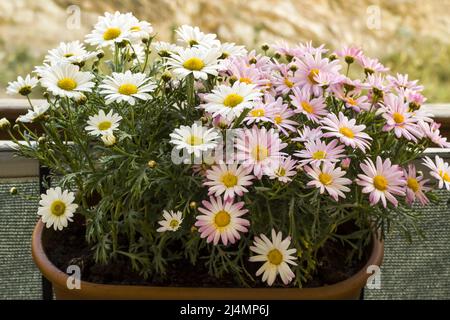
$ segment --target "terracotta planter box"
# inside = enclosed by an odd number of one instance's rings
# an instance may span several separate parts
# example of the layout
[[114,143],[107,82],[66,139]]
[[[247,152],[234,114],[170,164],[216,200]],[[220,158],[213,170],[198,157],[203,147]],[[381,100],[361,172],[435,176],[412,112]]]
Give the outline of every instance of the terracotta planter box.
[[366,273],[368,266],[373,265],[381,266],[384,250],[383,242],[374,238],[372,250],[368,261],[363,268],[349,279],[329,286],[314,288],[237,288],[171,287],[112,285],[99,284],[81,281],[81,289],[68,289],[66,284],[69,276],[60,270],[48,259],[43,248],[42,235],[45,225],[39,220],[34,230],[32,238],[32,256],[37,266],[45,277],[52,283],[54,292],[57,299],[161,299],[176,300],[180,299],[223,300],[272,300],[281,299],[286,300],[309,299],[358,299],[362,288],[364,287],[370,274]]

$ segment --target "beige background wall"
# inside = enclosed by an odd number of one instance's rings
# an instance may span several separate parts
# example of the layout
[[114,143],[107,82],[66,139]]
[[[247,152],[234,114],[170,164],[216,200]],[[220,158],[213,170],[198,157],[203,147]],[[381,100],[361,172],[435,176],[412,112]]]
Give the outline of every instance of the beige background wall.
[[106,1],[82,0],[75,1],[59,0],[0,0],[0,96],[4,96],[4,88],[7,81],[15,77],[16,73],[25,74],[41,59],[46,50],[55,46],[61,41],[80,39],[89,31],[99,15],[106,11],[131,11],[140,18],[150,21],[158,32],[158,38],[170,41],[175,27],[184,23],[197,25],[205,31],[217,33],[221,39],[256,46],[264,42],[271,43],[282,39],[293,43],[312,39],[315,44],[325,43],[335,48],[345,44],[355,44],[361,46],[371,55],[378,56],[395,71],[408,72],[427,86],[426,94],[431,102],[450,101],[449,85],[450,81],[450,0],[417,1],[413,0],[335,0],[249,0],[245,1],[231,0],[128,0]]

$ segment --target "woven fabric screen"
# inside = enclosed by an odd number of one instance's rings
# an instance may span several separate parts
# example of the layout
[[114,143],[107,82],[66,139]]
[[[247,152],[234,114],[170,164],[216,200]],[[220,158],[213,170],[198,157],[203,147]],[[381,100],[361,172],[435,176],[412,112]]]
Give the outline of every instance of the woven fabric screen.
[[[427,238],[423,241],[414,241],[411,245],[395,233],[390,234],[386,242],[385,259],[381,272],[381,289],[365,289],[365,299],[450,299],[450,192],[440,191],[441,201],[436,205],[423,209],[424,218],[422,222]],[[27,201],[9,194],[10,187],[14,186],[21,190],[21,193],[36,197],[39,197],[39,187],[37,178],[29,179],[0,179],[0,299],[40,299],[42,294],[41,277],[31,258],[30,245],[31,233],[36,221],[37,201]]]

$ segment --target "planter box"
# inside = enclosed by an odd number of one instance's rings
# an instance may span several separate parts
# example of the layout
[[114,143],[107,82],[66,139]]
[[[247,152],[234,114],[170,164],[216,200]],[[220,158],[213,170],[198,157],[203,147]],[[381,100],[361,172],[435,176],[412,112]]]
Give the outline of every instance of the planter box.
[[34,230],[32,240],[32,253],[34,261],[42,273],[52,284],[57,299],[160,299],[181,300],[185,299],[214,300],[278,300],[323,299],[358,299],[362,289],[365,285],[370,274],[367,273],[367,268],[372,265],[380,266],[383,259],[384,247],[383,242],[374,238],[372,250],[368,262],[360,271],[347,280],[329,286],[314,288],[241,288],[165,287],[138,286],[97,284],[89,282],[81,281],[81,289],[67,289],[68,275],[60,270],[48,259],[43,247],[42,236],[46,226],[39,220]]

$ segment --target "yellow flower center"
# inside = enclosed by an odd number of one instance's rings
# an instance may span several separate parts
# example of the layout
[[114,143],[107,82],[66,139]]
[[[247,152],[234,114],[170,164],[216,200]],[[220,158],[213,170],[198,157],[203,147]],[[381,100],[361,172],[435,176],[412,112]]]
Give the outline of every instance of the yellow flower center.
[[329,185],[333,182],[333,178],[330,174],[326,173],[320,173],[319,176],[319,181],[324,185]]
[[326,153],[325,151],[320,150],[318,151],[317,151],[312,154],[312,158],[316,160],[318,160],[325,159],[327,154]]
[[178,227],[179,223],[179,221],[175,219],[172,219],[169,224],[171,228],[175,228]]
[[275,123],[278,124],[282,123],[283,119],[281,115],[279,114],[277,114],[274,118]]
[[230,214],[226,211],[222,210],[218,212],[217,212],[215,216],[214,221],[216,225],[218,228],[222,228],[227,226],[230,224],[231,218]]
[[51,204],[50,209],[51,213],[56,216],[60,216],[64,214],[66,209],[66,206],[64,202],[60,200],[56,200]]
[[281,252],[277,249],[273,249],[268,253],[267,257],[269,262],[274,265],[278,266],[279,265],[283,262],[283,256]]
[[373,183],[375,188],[381,191],[385,191],[386,190],[388,186],[388,182],[386,178],[385,177],[381,175],[378,175],[373,178]]
[[338,131],[346,137],[352,139],[354,138],[354,134],[352,130],[349,128],[345,127],[341,127]]
[[304,111],[310,114],[314,112],[314,108],[311,104],[306,101],[302,101],[301,104],[302,107]]
[[202,70],[204,66],[204,62],[199,58],[195,57],[193,57],[187,60],[183,63],[183,67],[189,70],[196,71]]
[[134,26],[130,28],[131,31],[136,32],[141,30],[140,26]]
[[221,180],[224,185],[228,188],[235,187],[233,186],[237,185],[238,179],[238,177],[230,172],[226,172],[222,177]]
[[203,138],[198,136],[192,135],[191,135],[186,139],[186,143],[187,143],[193,146],[199,145],[203,144]]
[[112,124],[110,121],[103,121],[98,124],[98,129],[102,131],[107,130],[111,128]]
[[394,118],[395,123],[399,124],[404,122],[405,119],[403,115],[397,112],[396,111],[393,115],[393,120]]
[[257,161],[261,161],[267,158],[268,156],[268,149],[263,146],[259,145],[258,145],[254,147],[252,151],[252,157]]
[[244,99],[241,95],[233,93],[231,94],[230,94],[224,99],[223,103],[226,107],[233,108],[240,104]]
[[294,85],[293,81],[292,83],[288,78],[285,78],[284,81],[285,85],[290,88],[292,88]]
[[416,178],[408,178],[407,181],[407,186],[412,190],[415,192],[419,191],[420,189],[420,185]]
[[441,170],[439,170],[439,176],[446,182],[450,182],[450,175],[448,173]]
[[256,117],[263,117],[265,114],[265,110],[263,109],[255,109],[250,112],[251,116]]
[[349,98],[348,96],[347,101],[350,105],[355,106],[357,105],[357,101],[350,97]]
[[57,83],[58,87],[62,89],[67,91],[71,91],[75,89],[77,86],[77,84],[75,80],[71,78],[66,78],[68,77],[60,79]]
[[315,68],[314,68],[312,69],[311,69],[308,75],[308,80],[313,84],[317,84],[317,82],[314,78],[319,74],[319,70]]
[[277,175],[282,177],[286,175],[286,171],[285,168],[281,167],[277,170],[276,175],[277,173]]
[[241,82],[241,83],[252,84],[252,82],[250,78],[246,77],[242,77],[242,79],[241,77],[239,81]]
[[106,41],[115,39],[120,36],[121,32],[121,31],[119,28],[115,27],[110,27],[105,31],[103,35],[103,39],[106,40]]
[[123,95],[129,95],[136,94],[138,91],[138,89],[136,85],[127,83],[126,84],[122,84],[118,89],[118,92]]

